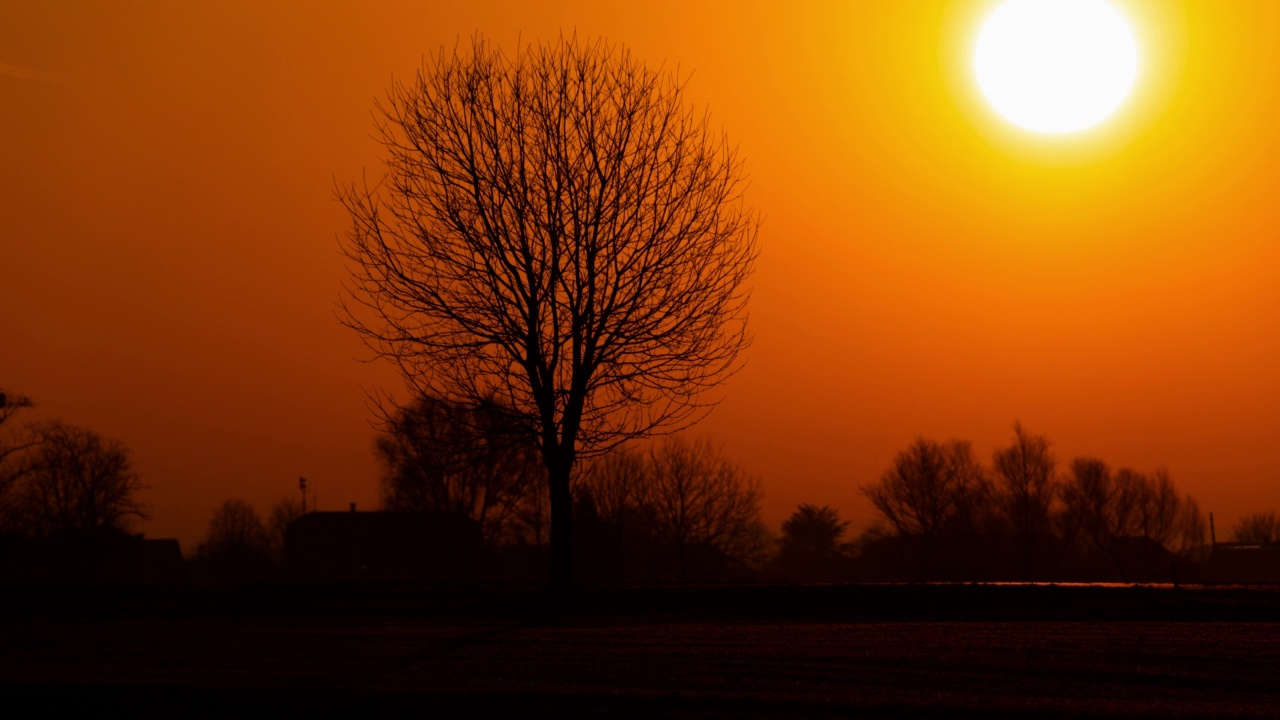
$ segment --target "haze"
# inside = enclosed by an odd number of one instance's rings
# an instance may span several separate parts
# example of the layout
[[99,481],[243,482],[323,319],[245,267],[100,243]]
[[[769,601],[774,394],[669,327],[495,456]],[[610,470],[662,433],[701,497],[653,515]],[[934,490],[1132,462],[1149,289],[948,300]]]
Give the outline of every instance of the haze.
[[507,48],[574,32],[627,45],[640,59],[689,75],[689,93],[740,146],[753,179],[748,200],[766,215],[752,305],[754,342],[746,369],[723,387],[724,402],[696,431],[724,442],[727,453],[764,480],[766,518],[774,527],[801,502],[835,505],[859,527],[873,520],[857,486],[872,482],[915,436],[970,439],[984,460],[1017,421],[1053,439],[1059,459],[1086,453],[1145,471],[1161,465],[1225,527],[1242,513],[1280,507],[1280,246],[1277,242],[1280,102],[1267,90],[1280,84],[1280,4],[1117,1],[1137,27],[1150,70],[1134,97],[1106,126],[1075,139],[1047,141],[1013,133],[980,101],[966,63],[968,45],[989,2],[867,0],[794,3],[503,3],[9,2],[0,8],[0,382],[36,400],[40,411],[124,440],[150,489],[148,535],[177,536],[189,549],[221,499],[242,495],[262,509],[309,478],[323,510],[377,503],[377,474],[365,391],[400,389],[391,369],[359,361],[368,354],[333,314],[345,270],[335,240],[348,223],[333,182],[380,174],[371,111],[394,77],[411,75],[424,55],[481,33]]

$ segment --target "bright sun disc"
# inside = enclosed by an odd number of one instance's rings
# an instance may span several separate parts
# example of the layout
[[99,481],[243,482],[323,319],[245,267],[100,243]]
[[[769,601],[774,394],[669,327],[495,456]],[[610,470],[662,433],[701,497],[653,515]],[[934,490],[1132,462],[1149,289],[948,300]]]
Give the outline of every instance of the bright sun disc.
[[1093,126],[1111,115],[1127,97],[1137,76],[1138,56],[1136,44],[1125,18],[1105,0],[1008,0],[991,13],[978,38],[974,61],[978,82],[986,98],[1003,117],[1023,128],[1042,133],[1068,133]]

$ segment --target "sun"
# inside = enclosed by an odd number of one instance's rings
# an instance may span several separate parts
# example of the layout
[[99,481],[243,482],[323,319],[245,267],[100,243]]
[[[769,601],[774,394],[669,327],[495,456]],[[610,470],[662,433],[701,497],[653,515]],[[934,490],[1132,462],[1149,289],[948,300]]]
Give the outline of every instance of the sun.
[[1095,126],[1113,114],[1122,104],[1132,89],[1138,74],[1138,48],[1125,17],[1106,0],[1008,0],[991,12],[979,35],[974,56],[974,69],[983,94],[1001,116],[1018,126],[1037,133],[1054,134],[1071,133]]

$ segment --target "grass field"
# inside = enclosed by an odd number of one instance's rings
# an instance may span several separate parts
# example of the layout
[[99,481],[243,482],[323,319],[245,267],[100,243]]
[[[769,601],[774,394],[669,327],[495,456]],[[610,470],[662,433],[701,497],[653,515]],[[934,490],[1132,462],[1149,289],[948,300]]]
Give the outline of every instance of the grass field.
[[410,711],[426,716],[729,717],[1276,717],[1280,708],[1280,599],[1274,591],[1125,588],[856,587],[635,589],[583,593],[567,611],[537,592],[303,588],[210,592],[10,595],[0,625],[0,690],[14,717],[71,710],[122,710],[134,715],[181,717],[291,711],[382,715]]

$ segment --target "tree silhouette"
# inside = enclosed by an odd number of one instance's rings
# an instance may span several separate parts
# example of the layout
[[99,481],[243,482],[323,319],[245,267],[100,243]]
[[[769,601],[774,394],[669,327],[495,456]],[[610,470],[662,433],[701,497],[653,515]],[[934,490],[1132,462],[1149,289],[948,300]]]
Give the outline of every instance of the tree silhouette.
[[[586,537],[579,537],[591,546],[580,548],[578,558],[588,560],[588,571],[607,575],[611,573],[615,579],[652,580],[673,576],[658,566],[664,559],[655,534],[655,512],[650,500],[652,493],[651,466],[645,453],[619,448],[587,465],[575,481],[575,517],[582,514],[587,520]],[[595,560],[598,567],[592,568],[591,560]]]
[[385,426],[386,432],[377,440],[376,450],[383,467],[382,489],[383,503],[387,509],[454,513],[476,521],[488,546],[493,546],[522,533],[514,526],[521,518],[521,506],[543,480],[532,439],[510,427],[509,413],[492,402],[481,406],[458,407],[436,397],[421,396],[415,404],[403,407]]
[[778,556],[776,560],[781,576],[788,579],[807,581],[826,581],[842,579],[843,566],[845,559],[841,545],[841,538],[849,524],[840,520],[838,512],[831,507],[800,504],[795,512],[783,522]]
[[993,454],[993,467],[995,479],[994,502],[1011,529],[1022,555],[1023,573],[1030,573],[1035,563],[1045,561],[1041,556],[1052,534],[1052,521],[1051,510],[1056,493],[1056,460],[1050,449],[1050,442],[1046,436],[1028,434],[1019,423],[1015,423],[1013,441],[1008,447],[997,449]]
[[304,514],[302,503],[297,497],[290,496],[281,499],[272,506],[264,523],[267,536],[267,544],[273,560],[278,565],[283,566],[285,559],[285,537],[289,524]]
[[0,390],[0,426],[2,426],[20,411],[33,407],[33,403],[28,397]]
[[757,564],[765,550],[766,532],[759,518],[760,482],[726,458],[719,447],[705,438],[690,440],[677,435],[652,445],[647,452],[629,450],[612,453],[595,461],[579,479],[575,490],[579,507],[587,510],[598,531],[604,527],[622,562],[636,562],[645,567],[620,568],[637,579],[686,581],[720,579]]
[[616,451],[601,458],[590,467],[584,479],[582,490],[590,499],[595,513],[602,521],[620,525],[630,525],[636,521],[652,525],[651,512],[648,508],[651,491],[650,468],[645,456],[641,453],[632,451]]
[[1063,514],[1065,530],[1069,540],[1096,547],[1104,547],[1121,532],[1114,509],[1116,491],[1111,468],[1102,460],[1090,457],[1076,457],[1070,464],[1069,473],[1060,488],[1059,493],[1064,505]]
[[[929,575],[938,571],[937,562],[976,557],[973,546],[983,525],[990,515],[992,489],[986,471],[976,459],[968,442],[953,440],[944,444],[918,437],[911,446],[897,454],[890,468],[884,472],[876,485],[862,486],[862,491],[890,524],[898,537],[913,548],[917,572]],[[961,571],[959,567],[950,567],[950,572]]]
[[746,179],[736,149],[700,115],[686,107],[680,79],[648,69],[621,47],[570,38],[505,55],[479,38],[468,53],[440,54],[409,83],[395,83],[380,111],[378,138],[389,156],[382,182],[341,187],[338,193],[353,222],[342,248],[353,266],[343,316],[377,355],[394,362],[415,395],[435,395],[463,407],[495,400],[509,409],[537,443],[547,474],[551,522],[552,584],[567,588],[572,579],[572,499],[570,480],[577,458],[604,452],[629,439],[686,426],[715,404],[707,392],[735,370],[749,339],[746,328],[747,279],[754,265],[757,218],[740,201]]
[[146,508],[135,497],[144,487],[138,474],[133,470],[128,450],[120,441],[104,438],[92,431],[57,421],[50,421],[33,426],[34,444],[28,454],[28,470],[15,489],[23,523],[31,533],[43,535],[62,530],[128,529],[132,521],[147,518]]
[[1280,542],[1280,519],[1275,512],[1259,512],[1242,517],[1235,524],[1232,531],[1233,540],[1240,543],[1263,544]]
[[8,524],[9,517],[12,510],[12,500],[6,497],[7,492],[22,475],[29,470],[29,465],[19,461],[23,452],[33,446],[35,441],[30,437],[18,437],[12,434],[11,428],[4,427],[20,412],[34,406],[28,397],[11,393],[0,390],[0,434],[0,454],[0,529],[4,529]]
[[991,473],[977,462],[968,443],[954,440],[944,444],[920,438],[897,455],[878,483],[861,488],[893,530],[888,535],[874,527],[862,537],[854,570],[871,578],[906,579],[902,569],[917,565],[916,577],[959,579],[1100,579],[1167,578],[1173,559],[1203,559],[1206,527],[1197,502],[1190,495],[1179,493],[1165,468],[1145,474],[1125,468],[1114,470],[1104,461],[1090,457],[1075,457],[1060,474],[1047,437],[1028,433],[1015,422],[1012,443],[993,452]]
[[1113,565],[1123,573],[1123,563],[1116,550],[1124,540],[1140,539],[1159,544],[1177,553],[1185,554],[1203,545],[1204,525],[1197,503],[1192,497],[1178,494],[1166,470],[1161,469],[1149,475],[1124,468],[1113,472],[1106,463],[1095,458],[1082,457],[1072,460],[1069,473],[1058,490],[1064,506],[1062,522],[1067,542],[1086,552],[1109,558]]
[[718,447],[705,439],[690,441],[676,435],[651,448],[648,459],[648,484],[646,496],[652,515],[654,533],[674,559],[677,579],[684,581],[701,574],[717,574],[714,566],[726,561],[748,564],[756,560],[762,551],[762,528],[759,518],[759,505],[762,497],[759,480],[748,475],[726,458]]
[[919,437],[909,448],[897,454],[892,465],[882,476],[878,484],[862,488],[863,492],[890,523],[899,535],[936,539],[951,535],[968,534],[975,530],[988,505],[991,489],[984,470],[974,457],[969,443],[955,440],[943,444]]
[[237,553],[254,553],[267,556],[270,551],[269,532],[253,506],[243,499],[233,498],[223,502],[212,514],[206,536],[198,548],[197,553],[200,557],[224,556]]

